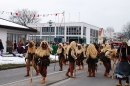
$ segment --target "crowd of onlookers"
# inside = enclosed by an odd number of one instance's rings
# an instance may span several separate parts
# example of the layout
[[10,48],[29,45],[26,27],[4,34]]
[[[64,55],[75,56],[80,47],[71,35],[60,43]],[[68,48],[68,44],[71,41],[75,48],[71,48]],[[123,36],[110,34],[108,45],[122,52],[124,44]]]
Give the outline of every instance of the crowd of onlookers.
[[[27,52],[27,48],[28,46],[29,40],[25,40],[27,41],[25,42],[21,39],[17,44],[15,39],[13,43],[12,41],[12,50],[11,48],[13,56],[16,56],[17,52],[20,56],[24,56],[22,55],[24,54]],[[49,46],[54,50],[52,53],[53,56],[56,52],[54,51],[58,49],[58,44],[60,43],[56,42],[51,42],[49,43],[48,41]],[[3,56],[3,51],[5,48],[3,46],[1,38],[0,41],[0,56]],[[40,42],[37,42],[35,43],[37,48],[38,47],[40,46]],[[96,47],[97,50],[100,45],[101,44],[98,44],[94,43],[94,44]],[[62,41],[63,45],[69,45],[69,43],[67,42],[63,42]],[[111,45],[112,48],[115,48],[113,47],[115,46]]]

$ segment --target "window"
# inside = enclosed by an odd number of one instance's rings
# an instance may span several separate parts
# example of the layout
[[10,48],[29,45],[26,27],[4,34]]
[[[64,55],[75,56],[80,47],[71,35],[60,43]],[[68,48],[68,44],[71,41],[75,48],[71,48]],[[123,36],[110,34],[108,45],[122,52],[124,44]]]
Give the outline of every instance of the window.
[[83,27],[83,35],[86,35],[86,27]]
[[90,29],[90,36],[92,36],[92,29]]
[[64,35],[65,27],[56,27],[56,35]]
[[81,26],[67,26],[67,35],[80,35],[81,33]]
[[42,32],[55,32],[55,27],[50,27],[52,28],[48,27],[42,27]]

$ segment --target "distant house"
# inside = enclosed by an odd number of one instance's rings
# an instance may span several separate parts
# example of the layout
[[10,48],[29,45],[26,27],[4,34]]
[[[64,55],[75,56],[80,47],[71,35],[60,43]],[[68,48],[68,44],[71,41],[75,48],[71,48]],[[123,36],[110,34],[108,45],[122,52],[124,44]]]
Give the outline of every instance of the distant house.
[[104,35],[104,29],[102,28],[100,28],[98,34],[98,43],[102,44],[103,43]]
[[0,19],[0,39],[2,40],[4,48],[4,52],[8,52],[8,47],[12,47],[12,43],[15,39],[17,43],[18,41],[19,43],[20,39],[21,37],[24,41],[28,40],[28,35],[29,35],[33,34],[37,32],[37,30],[32,28],[20,25],[16,23],[14,23],[5,19],[1,18]]

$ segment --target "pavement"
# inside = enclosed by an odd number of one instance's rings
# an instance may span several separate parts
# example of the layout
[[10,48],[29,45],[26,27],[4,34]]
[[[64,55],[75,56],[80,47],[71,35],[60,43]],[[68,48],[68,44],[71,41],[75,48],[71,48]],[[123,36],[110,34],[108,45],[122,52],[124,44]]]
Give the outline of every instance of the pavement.
[[[32,83],[30,83],[30,77],[24,77],[26,68],[19,68],[6,70],[0,71],[0,86],[116,86],[116,84],[118,81],[115,77],[114,79],[108,78],[103,76],[104,70],[105,70],[103,65],[99,65],[98,68],[98,70],[96,74],[96,77],[87,77],[87,66],[85,63],[85,69],[83,70],[76,70],[76,77],[75,79],[67,77],[68,76],[65,76],[66,71],[68,67],[68,65],[66,65],[64,66],[64,70],[62,71],[58,71],[59,69],[58,63],[56,63],[56,69],[54,72],[54,64],[52,63],[48,68],[48,73],[45,84],[41,84],[41,78],[42,80],[40,73],[39,76],[35,76],[35,72],[34,70]],[[125,84],[125,81],[123,81],[123,84]]]

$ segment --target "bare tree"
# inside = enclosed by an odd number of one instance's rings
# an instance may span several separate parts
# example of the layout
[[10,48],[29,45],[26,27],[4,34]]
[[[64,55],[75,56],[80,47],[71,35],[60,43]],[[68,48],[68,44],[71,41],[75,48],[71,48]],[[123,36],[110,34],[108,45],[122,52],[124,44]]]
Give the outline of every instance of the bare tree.
[[27,9],[21,9],[23,10],[18,10],[14,13],[17,13],[15,15],[11,15],[10,18],[11,21],[14,22],[18,23],[25,26],[29,23],[36,23],[40,21],[41,19],[37,16],[39,16],[36,11],[31,11]]
[[128,37],[126,38],[130,39],[130,22],[128,22],[125,26],[124,24],[123,30],[125,37]]

